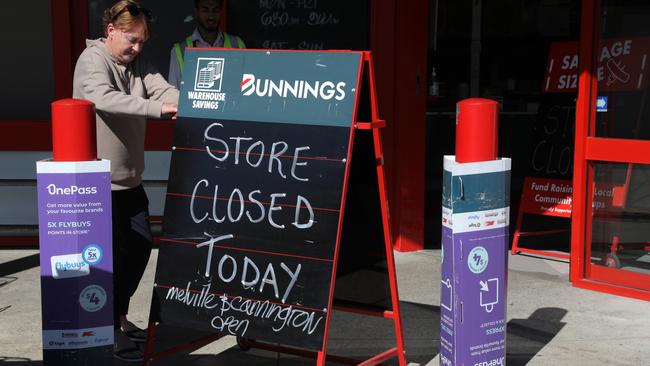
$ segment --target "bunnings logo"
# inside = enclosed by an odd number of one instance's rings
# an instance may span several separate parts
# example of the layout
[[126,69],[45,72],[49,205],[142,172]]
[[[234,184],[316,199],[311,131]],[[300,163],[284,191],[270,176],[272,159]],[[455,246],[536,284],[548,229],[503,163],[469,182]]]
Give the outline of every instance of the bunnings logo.
[[340,101],[344,99],[346,95],[345,90],[346,83],[341,81],[336,83],[329,81],[315,81],[311,82],[303,80],[281,80],[259,79],[253,74],[243,74],[240,86],[242,95],[249,96],[254,94],[260,97],[272,97],[306,99],[312,98],[315,99],[329,100],[333,99]]

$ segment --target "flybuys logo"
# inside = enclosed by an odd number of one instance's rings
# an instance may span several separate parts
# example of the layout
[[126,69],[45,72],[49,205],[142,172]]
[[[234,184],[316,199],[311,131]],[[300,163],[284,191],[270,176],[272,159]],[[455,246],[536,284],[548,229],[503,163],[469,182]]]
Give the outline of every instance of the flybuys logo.
[[52,277],[55,279],[62,279],[86,276],[90,274],[90,266],[84,260],[80,252],[75,254],[71,254],[54,256],[50,257]]
[[240,85],[241,91],[244,96],[249,96],[255,94],[261,97],[271,97],[276,96],[284,98],[294,97],[292,98],[305,99],[312,98],[316,99],[329,100],[333,98],[339,101],[343,100],[346,96],[345,89],[346,83],[342,81],[335,83],[331,81],[315,81],[311,82],[304,80],[281,80],[259,79],[254,74],[243,74]]
[[474,366],[501,366],[505,365],[505,361],[504,357],[500,357],[487,361],[479,362],[474,364]]
[[97,194],[97,187],[79,187],[74,185],[67,187],[58,187],[54,184],[49,184],[46,188],[50,195],[71,195],[78,194],[82,195],[91,194]]

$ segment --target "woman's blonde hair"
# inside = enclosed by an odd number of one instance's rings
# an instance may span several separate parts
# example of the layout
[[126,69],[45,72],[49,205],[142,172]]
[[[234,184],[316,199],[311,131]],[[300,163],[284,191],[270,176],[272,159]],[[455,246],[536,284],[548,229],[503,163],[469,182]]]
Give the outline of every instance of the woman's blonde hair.
[[134,0],[119,0],[111,7],[104,11],[102,18],[105,36],[107,36],[107,28],[109,23],[112,23],[114,27],[124,31],[127,31],[133,28],[134,24],[141,21],[145,26],[145,37],[148,39],[151,33],[151,16],[148,10],[144,8],[142,8],[138,2]]

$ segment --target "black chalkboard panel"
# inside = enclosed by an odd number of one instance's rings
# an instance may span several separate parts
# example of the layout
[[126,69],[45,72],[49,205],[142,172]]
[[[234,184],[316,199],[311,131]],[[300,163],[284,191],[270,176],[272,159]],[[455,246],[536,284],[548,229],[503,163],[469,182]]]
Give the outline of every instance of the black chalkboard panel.
[[227,10],[228,24],[228,32],[240,36],[249,48],[315,50],[337,49],[362,50],[369,49],[370,0],[364,0],[349,1],[343,0],[260,0],[258,1],[229,1]]
[[[345,213],[341,233],[341,239],[334,299],[336,304],[353,307],[370,308],[377,310],[393,310],[390,289],[390,280],[388,272],[389,263],[386,254],[385,234],[384,232],[377,165],[382,163],[375,158],[376,147],[373,138],[374,130],[355,130],[347,191],[344,211]],[[369,78],[364,78],[360,90],[357,121],[373,121],[371,106]]]
[[377,172],[377,164],[372,130],[356,130],[346,199],[344,220],[342,230],[334,300],[336,304],[381,310],[392,310],[388,264],[387,259]]
[[[188,118],[180,118],[176,123],[170,177],[165,211],[164,234],[158,259],[154,297],[154,318],[166,324],[247,337],[317,350],[321,350],[334,263],[342,194],[351,127],[304,125]],[[215,139],[221,139],[229,146],[227,155],[225,145]],[[286,154],[276,154],[286,148]]]

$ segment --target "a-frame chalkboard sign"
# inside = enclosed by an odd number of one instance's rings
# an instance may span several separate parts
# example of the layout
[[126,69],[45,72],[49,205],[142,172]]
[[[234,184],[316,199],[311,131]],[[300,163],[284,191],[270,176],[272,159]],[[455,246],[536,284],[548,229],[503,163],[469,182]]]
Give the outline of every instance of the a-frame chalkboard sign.
[[[370,52],[331,51],[305,52],[253,50],[187,49],[174,142],[159,255],[155,279],[149,335],[145,352],[146,364],[158,357],[152,352],[156,323],[237,336],[241,344],[314,357],[318,365],[325,365],[329,325],[333,309],[383,317],[393,320],[397,345],[369,359],[373,363],[396,357],[406,365],[394,262],[390,238],[382,153],[379,129],[385,124],[378,116]],[[376,256],[383,264],[383,279],[359,286],[388,301],[369,301],[344,295],[359,291],[336,287],[347,302],[338,308],[334,288],[339,276],[348,276]],[[371,122],[359,122],[358,117],[365,113]]]

